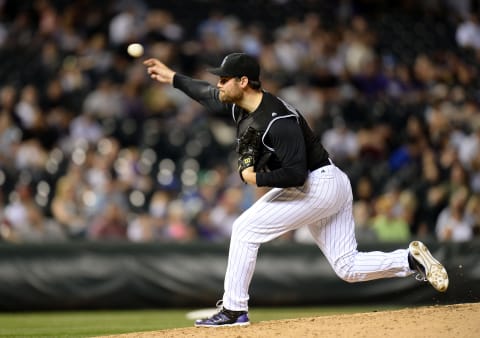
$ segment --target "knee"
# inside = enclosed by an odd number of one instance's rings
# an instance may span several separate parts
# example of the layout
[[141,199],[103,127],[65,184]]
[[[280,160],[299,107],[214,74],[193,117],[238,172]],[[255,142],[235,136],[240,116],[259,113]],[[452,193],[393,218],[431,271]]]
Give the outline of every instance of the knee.
[[232,233],[239,232],[239,231],[242,227],[242,221],[241,223],[238,217],[233,223],[232,226]]
[[354,277],[354,275],[348,271],[342,270],[335,270],[335,272],[339,278],[349,283],[354,283],[358,280]]
[[246,236],[246,229],[247,227],[245,223],[243,222],[238,218],[233,222],[231,234],[232,239],[233,237],[235,240],[242,241]]
[[337,276],[343,280],[349,283],[353,283],[357,281],[357,279],[355,273],[353,273],[352,264],[349,260],[342,259],[338,259],[332,266]]

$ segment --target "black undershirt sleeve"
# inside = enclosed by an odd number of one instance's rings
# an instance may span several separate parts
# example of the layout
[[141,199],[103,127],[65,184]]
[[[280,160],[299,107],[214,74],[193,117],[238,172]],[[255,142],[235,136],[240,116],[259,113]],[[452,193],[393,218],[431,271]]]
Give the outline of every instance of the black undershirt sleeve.
[[267,172],[257,172],[256,176],[257,186],[279,187],[280,188],[294,187],[303,185],[308,175],[308,170],[306,152],[306,146],[301,128],[295,118],[286,118],[277,120],[273,123],[268,133],[268,145],[274,149],[274,153],[281,163],[280,167]]
[[204,106],[210,111],[216,113],[223,111],[231,110],[231,104],[226,104],[221,102],[218,96],[219,92],[218,89],[213,86],[208,82],[190,78],[190,77],[181,74],[175,73],[173,80],[173,87],[174,87],[180,90],[190,97]]

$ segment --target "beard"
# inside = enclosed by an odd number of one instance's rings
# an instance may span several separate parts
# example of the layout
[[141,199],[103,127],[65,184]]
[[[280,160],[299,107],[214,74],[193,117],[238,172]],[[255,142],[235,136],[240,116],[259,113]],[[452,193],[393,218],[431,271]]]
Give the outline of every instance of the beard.
[[219,98],[221,102],[226,103],[233,103],[238,102],[241,98],[242,97],[241,93],[236,94],[228,93],[230,94],[225,93],[227,92],[221,91],[219,93]]

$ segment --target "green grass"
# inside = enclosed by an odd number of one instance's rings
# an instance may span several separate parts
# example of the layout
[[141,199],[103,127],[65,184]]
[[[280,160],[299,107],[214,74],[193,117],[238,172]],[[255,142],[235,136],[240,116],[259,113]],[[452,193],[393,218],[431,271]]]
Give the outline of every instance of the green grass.
[[[18,313],[0,313],[0,337],[86,337],[142,331],[151,331],[171,328],[192,327],[192,320],[185,318],[186,313],[191,309],[176,310],[148,310],[126,311],[90,311],[56,312]],[[344,313],[352,313],[376,311],[381,311],[394,308],[380,307],[320,308],[316,307],[306,308],[256,308],[249,311],[252,323],[269,320],[276,320]]]

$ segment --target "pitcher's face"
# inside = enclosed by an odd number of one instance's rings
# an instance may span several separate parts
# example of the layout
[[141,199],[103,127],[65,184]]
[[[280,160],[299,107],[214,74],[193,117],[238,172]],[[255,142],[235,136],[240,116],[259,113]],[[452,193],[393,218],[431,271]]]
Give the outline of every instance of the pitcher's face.
[[223,102],[228,103],[234,103],[239,101],[243,96],[243,91],[240,85],[240,79],[235,77],[221,77],[217,83],[217,87],[220,91],[219,95],[219,99]]

